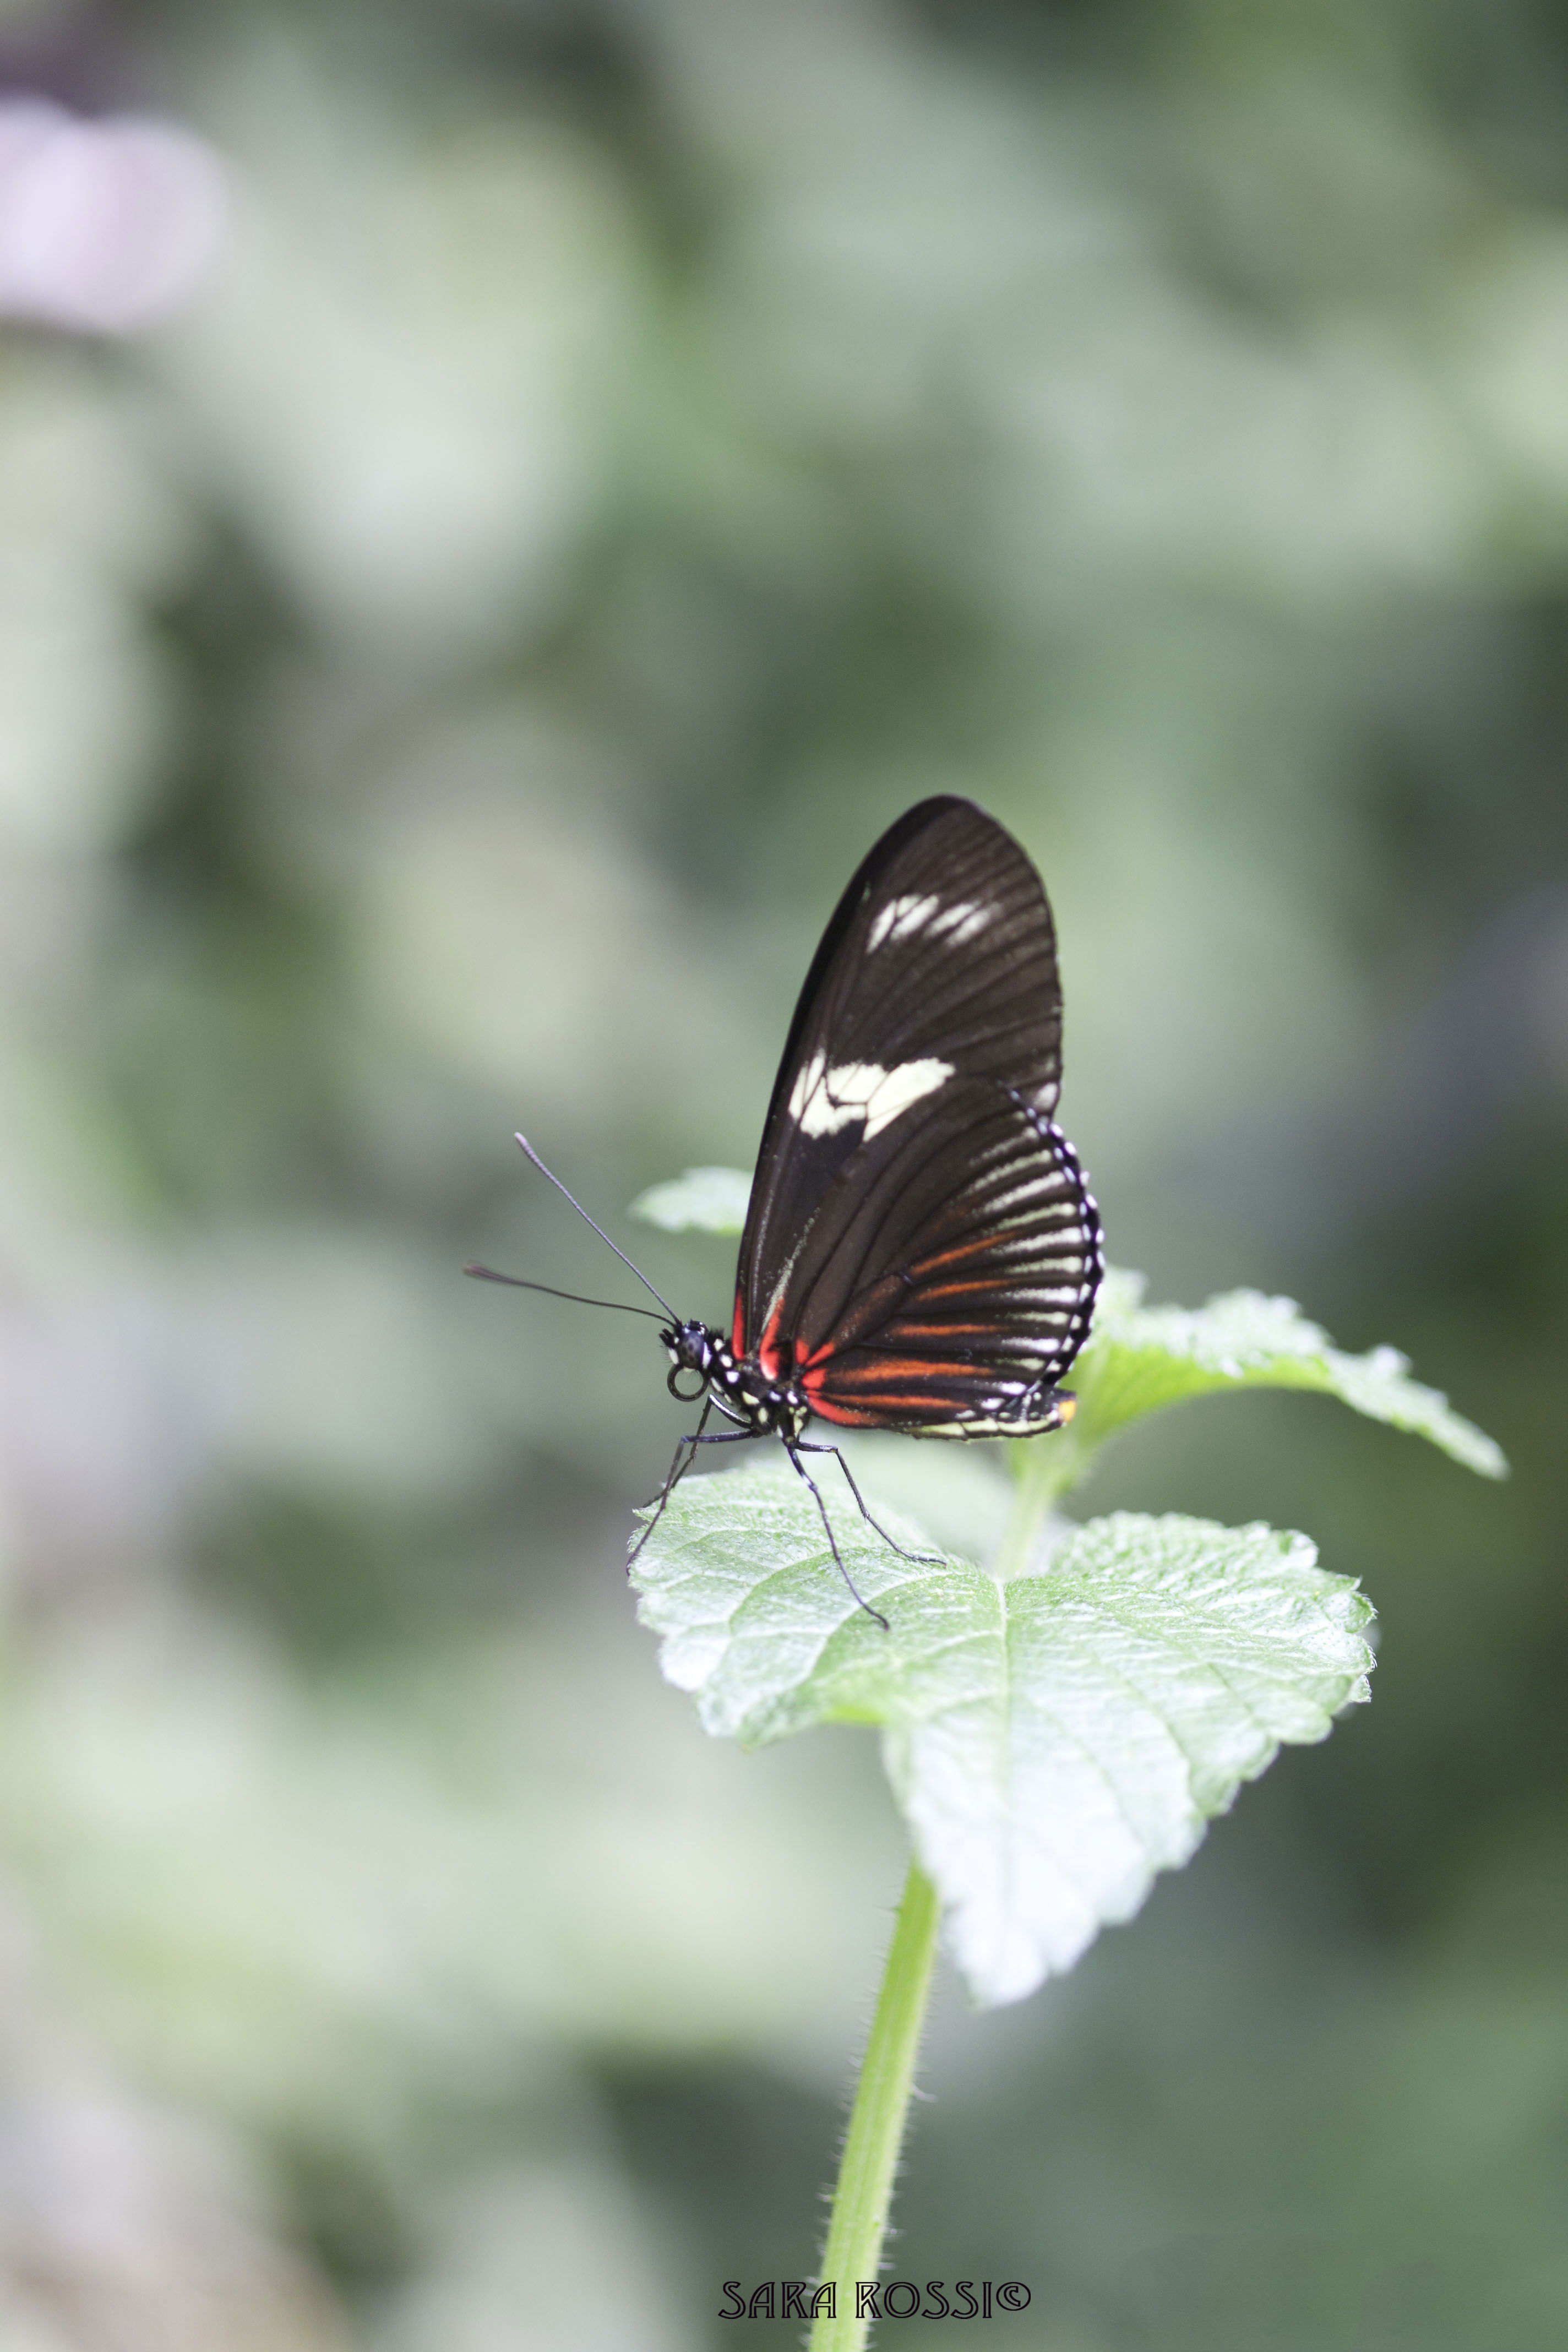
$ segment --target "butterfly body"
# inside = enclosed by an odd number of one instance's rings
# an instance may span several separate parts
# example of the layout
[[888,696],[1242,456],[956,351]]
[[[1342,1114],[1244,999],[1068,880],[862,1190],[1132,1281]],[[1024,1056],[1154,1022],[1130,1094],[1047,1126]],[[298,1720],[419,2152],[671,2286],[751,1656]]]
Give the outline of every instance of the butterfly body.
[[[684,1402],[693,1402],[710,1391],[720,1410],[746,1422],[751,1434],[798,1437],[814,1410],[803,1388],[795,1380],[782,1380],[758,1360],[738,1358],[725,1335],[714,1328],[694,1321],[665,1328],[660,1334],[671,1360],[670,1392]],[[689,1370],[697,1375],[703,1386],[689,1393],[676,1385],[680,1373]]]
[[[696,1320],[660,1331],[671,1363],[669,1391],[682,1402],[694,1402],[710,1391],[720,1411],[746,1423],[752,1434],[798,1437],[814,1413],[828,1421],[848,1420],[822,1400],[826,1375],[808,1366],[804,1377],[780,1378],[777,1361],[765,1365],[756,1358],[738,1358],[723,1333]],[[900,1424],[906,1435],[963,1438],[1037,1435],[1065,1425],[1072,1418],[1074,1398],[1043,1380],[1012,1379],[963,1419]],[[682,1371],[694,1372],[700,1384],[694,1391],[676,1385]],[[966,1368],[975,1360],[973,1349],[955,1349],[955,1356]]]

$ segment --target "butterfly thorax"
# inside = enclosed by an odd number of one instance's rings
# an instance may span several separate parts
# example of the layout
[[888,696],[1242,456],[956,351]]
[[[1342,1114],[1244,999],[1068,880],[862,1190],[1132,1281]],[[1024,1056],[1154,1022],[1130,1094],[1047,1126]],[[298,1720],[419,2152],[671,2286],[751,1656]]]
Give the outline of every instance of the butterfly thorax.
[[[694,1320],[660,1330],[672,1365],[668,1382],[672,1394],[691,1402],[705,1391],[711,1391],[715,1402],[733,1418],[745,1422],[756,1434],[777,1433],[796,1438],[809,1417],[810,1408],[799,1386],[772,1378],[754,1359],[740,1359],[720,1331]],[[700,1390],[684,1391],[676,1384],[684,1371],[693,1372],[703,1385]]]

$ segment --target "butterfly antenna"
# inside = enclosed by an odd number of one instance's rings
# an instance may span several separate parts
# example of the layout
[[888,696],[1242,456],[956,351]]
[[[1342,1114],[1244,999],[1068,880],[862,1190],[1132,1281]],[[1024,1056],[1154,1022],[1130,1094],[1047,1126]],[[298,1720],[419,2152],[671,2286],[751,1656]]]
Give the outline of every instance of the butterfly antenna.
[[536,1291],[573,1302],[631,1312],[658,1322],[659,1318],[654,1312],[620,1302],[606,1301],[565,1292],[541,1283],[510,1276],[476,1263],[464,1265],[463,1272],[468,1276],[498,1284]]
[[624,1251],[618,1247],[582,1206],[561,1180],[547,1167],[522,1134],[519,1133],[514,1138],[528,1159],[563,1195],[578,1213],[622,1260],[643,1286],[658,1302],[673,1325],[679,1323],[679,1318],[653,1285]]

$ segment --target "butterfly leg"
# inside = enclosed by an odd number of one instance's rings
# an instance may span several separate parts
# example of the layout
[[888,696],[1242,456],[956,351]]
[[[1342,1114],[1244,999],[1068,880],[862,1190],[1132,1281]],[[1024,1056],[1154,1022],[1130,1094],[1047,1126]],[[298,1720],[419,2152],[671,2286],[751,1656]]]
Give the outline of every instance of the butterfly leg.
[[[860,1594],[849,1574],[837,1543],[825,1501],[816,1483],[800,1460],[796,1445],[785,1440],[785,1450],[794,1467],[811,1491],[818,1507],[832,1554],[846,1584],[858,1606],[887,1632],[890,1631],[889,1621]],[[833,1451],[837,1449],[814,1447],[813,1451]]]
[[[674,1488],[694,1458],[691,1439],[683,1436],[678,1444],[669,1470],[655,1501],[651,1517],[647,1519],[628,1555],[628,1568],[635,1562],[658,1524]],[[640,1509],[649,1508],[646,1503]]]
[[738,1442],[754,1435],[749,1428],[740,1428],[704,1435],[705,1425],[716,1402],[710,1396],[705,1402],[697,1432],[682,1437],[678,1444],[668,1473],[658,1494],[653,1513],[628,1555],[628,1567],[634,1562],[655,1528],[674,1489],[694,1463],[696,1447],[701,1444]]
[[869,1510],[842,1451],[837,1446],[797,1441],[801,1450],[830,1454],[836,1457],[863,1517],[879,1536],[900,1557],[914,1563],[941,1564],[944,1555],[910,1552],[900,1546],[876,1519]]

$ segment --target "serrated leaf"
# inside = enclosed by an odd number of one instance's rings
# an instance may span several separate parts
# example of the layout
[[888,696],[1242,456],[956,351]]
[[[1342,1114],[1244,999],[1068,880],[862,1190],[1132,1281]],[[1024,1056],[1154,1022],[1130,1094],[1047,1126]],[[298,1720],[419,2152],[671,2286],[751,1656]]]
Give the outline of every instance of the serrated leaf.
[[[828,1488],[836,1532],[852,1577],[891,1622],[887,1633],[853,1603],[834,1565],[815,1504],[784,1463],[686,1479],[635,1563],[644,1620],[662,1636],[665,1675],[694,1695],[705,1727],[753,1746],[826,1720],[880,1725],[889,1770],[921,1858],[943,1898],[950,1949],[977,2000],[988,2005],[1016,2000],[1076,1960],[1102,1925],[1132,1916],[1159,1870],[1184,1862],[1243,1781],[1262,1772],[1281,1743],[1321,1739],[1339,1709],[1367,1696],[1369,1605],[1349,1580],[1320,1570],[1309,1538],[1257,1526],[1235,1529],[1187,1518],[1119,1515],[1075,1530],[1040,1571],[1004,1584],[956,1556],[929,1567],[900,1559]],[[911,1550],[924,1545],[921,1530],[873,1499],[879,1517]]]
[[1410,1378],[1408,1360],[1390,1346],[1358,1356],[1336,1349],[1292,1300],[1244,1288],[1216,1297],[1196,1310],[1142,1305],[1143,1277],[1114,1269],[1108,1275],[1096,1308],[1093,1334],[1070,1375],[1080,1402],[1072,1431],[1075,1453],[1084,1455],[1123,1424],[1153,1410],[1222,1390],[1245,1387],[1297,1388],[1334,1395],[1368,1417],[1424,1436],[1462,1464],[1489,1477],[1506,1476],[1509,1465],[1495,1442],[1451,1408],[1443,1394]]
[[631,1203],[629,1213],[668,1232],[693,1231],[738,1235],[743,1228],[752,1180],[742,1171],[722,1167],[689,1168],[679,1178],[649,1187]]

